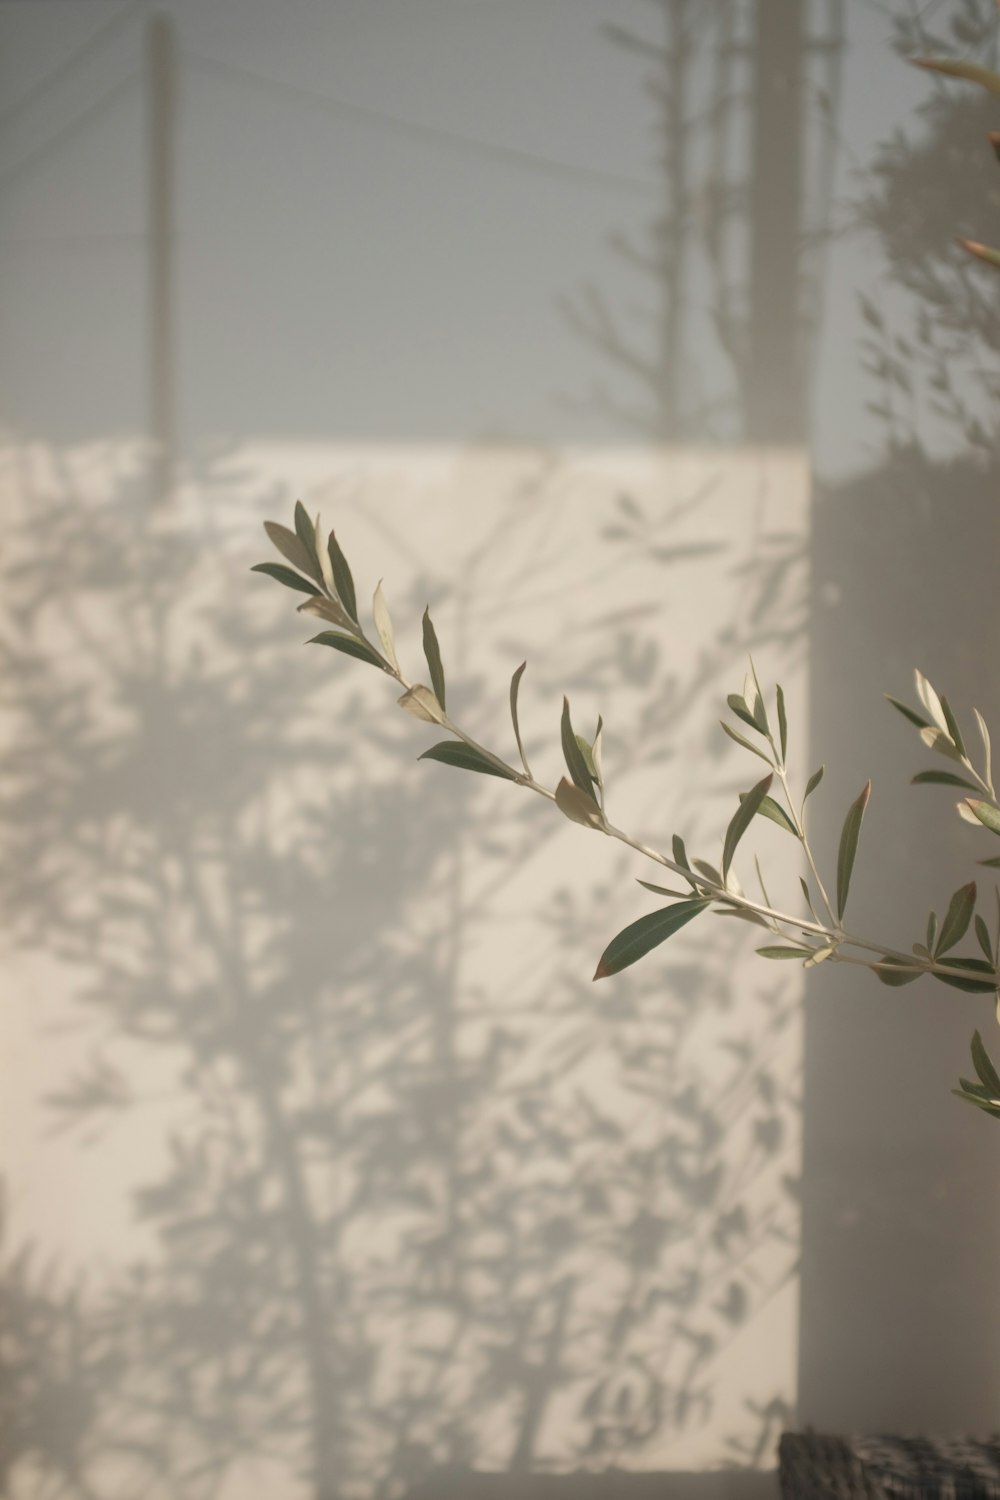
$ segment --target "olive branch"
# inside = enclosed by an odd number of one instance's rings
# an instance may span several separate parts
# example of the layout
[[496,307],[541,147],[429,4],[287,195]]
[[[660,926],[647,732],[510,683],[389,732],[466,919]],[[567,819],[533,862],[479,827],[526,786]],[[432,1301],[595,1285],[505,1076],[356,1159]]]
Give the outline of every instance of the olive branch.
[[[825,884],[809,839],[806,805],[824,778],[823,765],[810,776],[801,792],[791,786],[787,767],[788,725],[784,691],[776,685],[770,711],[752,661],[741,693],[726,699],[733,721],[721,720],[722,731],[743,749],[765,763],[768,773],[742,794],[725,832],[718,864],[688,854],[683,838],[674,834],[668,855],[611,823],[607,814],[600,717],[591,740],[575,731],[568,699],[563,699],[559,736],[567,772],[553,789],[536,780],[525,753],[518,711],[519,688],[527,664],[518,665],[510,681],[509,709],[519,762],[515,764],[471,737],[447,713],[445,671],[437,635],[428,607],[422,617],[422,643],[430,683],[408,680],[400,665],[390,613],[380,581],[373,595],[370,634],[362,627],[351,569],[333,531],[324,539],[319,516],[313,521],[300,501],[295,508],[293,529],[266,521],[265,532],[285,561],[260,563],[254,569],[307,596],[298,609],[330,626],[310,639],[373,666],[394,680],[403,691],[397,703],[416,718],[440,726],[449,735],[420,756],[462,770],[504,779],[550,800],[567,819],[623,843],[680,879],[681,889],[640,879],[642,887],[671,901],[629,924],[608,943],[597,964],[594,980],[620,973],[707,911],[762,927],[770,937],[756,952],[767,960],[800,962],[807,970],[827,961],[869,968],[883,984],[898,988],[926,975],[965,992],[1000,994],[1000,890],[996,889],[992,928],[977,908],[977,884],[972,880],[954,892],[941,919],[931,911],[922,938],[907,951],[846,929],[844,919],[871,783],[852,801],[843,820],[833,880]],[[1000,808],[992,778],[992,742],[983,715],[974,710],[982,751],[981,770],[974,763],[950,703],[917,671],[915,675],[918,709],[890,697],[891,704],[917,729],[924,745],[952,763],[949,768],[920,771],[912,780],[960,788],[959,814],[967,821],[1000,836]],[[795,914],[772,904],[758,859],[753,860],[760,898],[747,895],[732,866],[736,852],[756,817],[766,817],[799,842],[808,873],[799,877],[803,910]],[[1000,1118],[1000,1080],[977,1031],[971,1048],[979,1083],[962,1079],[956,1094]],[[954,953],[972,928],[980,954]],[[1000,868],[1000,857],[980,862]]]

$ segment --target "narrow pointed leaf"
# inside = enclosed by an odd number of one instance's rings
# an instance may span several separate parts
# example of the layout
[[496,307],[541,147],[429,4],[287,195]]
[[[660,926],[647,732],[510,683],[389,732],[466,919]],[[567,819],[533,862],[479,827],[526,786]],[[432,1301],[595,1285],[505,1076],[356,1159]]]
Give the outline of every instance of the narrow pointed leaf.
[[784,764],[787,754],[787,720],[784,693],[779,683],[776,687],[776,699],[779,728],[779,741],[782,761]]
[[593,743],[591,747],[591,759],[596,780],[603,788],[603,763],[602,759],[603,747],[603,719],[599,714]]
[[942,695],[939,700],[946,723],[947,729],[956,748],[962,757],[968,757],[963,737],[960,728],[946,697]]
[[592,793],[593,781],[573,730],[568,700],[564,695],[561,722],[561,738],[564,757],[573,783],[588,795]]
[[973,711],[984,747],[985,763],[985,780],[988,786],[992,787],[992,753],[990,732],[982,715],[978,709],[974,708]]
[[773,764],[768,755],[760,748],[752,743],[738,731],[723,720],[719,721],[724,731],[733,741],[759,758],[769,765]]
[[957,242],[967,253],[995,269],[1000,269],[1000,250],[972,240],[959,238]]
[[808,780],[803,798],[803,804],[822,782],[825,772],[825,765],[821,765]]
[[423,684],[415,684],[398,699],[398,704],[415,717],[427,722],[440,723],[444,720],[444,713],[431,689]]
[[930,58],[926,59],[913,59],[915,65],[923,69],[978,84],[994,94],[1000,95],[1000,74],[967,60],[951,58]]
[[983,800],[970,798],[965,800],[964,804],[972,813],[978,822],[995,833],[1000,834],[1000,809]]
[[321,582],[321,574],[317,562],[298,536],[288,528],[278,523],[265,521],[264,528],[271,542],[294,567],[314,579],[317,583]]
[[358,620],[358,609],[353,578],[347,561],[336,540],[335,533],[331,530],[328,537],[327,550],[336,592],[349,615],[357,624]]
[[993,951],[990,938],[989,930],[985,921],[981,914],[977,913],[974,919],[974,928],[977,940],[987,960],[993,961]]
[[872,965],[872,970],[881,983],[891,987],[901,987],[921,978],[921,969],[907,966],[903,960],[887,954],[876,965]]
[[974,791],[978,790],[974,783],[954,773],[935,770],[925,770],[913,776],[910,784],[937,784],[955,786],[965,789]]
[[980,866],[990,868],[1000,868],[1000,857],[996,857],[978,861],[977,862]]
[[939,957],[955,946],[966,933],[975,908],[976,896],[976,885],[974,880],[956,890],[951,899],[946,913],[941,925],[940,933],[934,951],[935,957]]
[[327,621],[340,627],[350,633],[357,634],[357,628],[346,613],[339,601],[317,595],[299,607],[299,612],[306,613]]
[[[764,796],[756,812],[761,816],[766,817],[788,832],[797,837],[797,832],[794,825],[785,810],[771,796]],[[741,792],[740,797],[741,804],[745,799],[747,794]]]
[[322,572],[316,547],[315,524],[309,516],[301,500],[296,502],[294,512],[295,532],[312,562],[314,571],[313,575],[318,579],[322,578]]
[[314,584],[308,581],[289,567],[279,563],[266,562],[252,566],[251,571],[261,573],[291,588],[312,596],[317,596],[319,591]]
[[675,833],[672,837],[672,850],[674,861],[684,869],[689,870],[690,866],[685,844],[683,838]]
[[708,862],[699,858],[695,858],[691,861],[695,871],[713,886],[722,887],[726,884],[720,871]]
[[943,731],[948,732],[948,726],[940,698],[930,682],[918,669],[914,669],[914,679],[918,698],[934,724]]
[[369,663],[384,671],[386,670],[386,664],[374,649],[354,636],[327,630],[310,639],[309,643],[315,643],[331,647],[343,653]]
[[813,952],[811,948],[780,945],[772,945],[759,948],[756,951],[758,955],[772,960],[804,960],[809,958]]
[[501,768],[477,750],[461,741],[445,741],[432,746],[418,758],[432,760],[454,767],[513,781],[517,779],[513,771]]
[[804,877],[799,877],[800,884],[807,907],[815,922],[819,922],[808,884]]
[[599,779],[593,755],[593,748],[583,735],[576,734],[575,739],[591,780],[596,783]]
[[968,971],[969,979],[952,975],[934,974],[934,978],[941,982],[964,991],[974,993],[995,993],[997,982],[993,964],[982,959],[951,956],[947,961],[949,967]]
[[890,695],[885,694],[887,701],[905,718],[912,724],[921,729],[928,727],[930,722],[927,718],[904,703]]
[[984,1045],[980,1034],[978,1030],[974,1032],[971,1044],[971,1056],[977,1074],[982,1084],[989,1092],[992,1098],[1000,1100],[1000,1077]]
[[758,728],[750,708],[744,698],[737,694],[729,694],[726,699],[727,703],[732,712],[742,721],[754,730]]
[[522,662],[512,675],[510,686],[510,710],[515,737],[519,753],[525,773],[530,776],[530,769],[525,754],[519,727],[518,710],[518,695],[521,678],[526,668],[526,662]]
[[604,950],[594,976],[595,980],[620,972],[668,939],[711,904],[702,898],[682,901],[638,919],[620,932]]
[[555,793],[555,803],[569,820],[590,828],[599,829],[603,828],[604,822],[600,807],[591,794],[563,777],[559,781]]
[[438,701],[443,709],[446,707],[444,671],[436,633],[427,607],[424,612],[422,622],[424,652],[431,678],[431,684]]
[[329,555],[328,548],[324,543],[321,518],[317,513],[314,529],[314,541],[315,555],[319,566],[325,589],[333,596],[337,591],[331,561]]
[[646,889],[654,893],[674,898],[685,899],[689,899],[689,892],[679,891],[661,886],[643,879],[637,878],[637,882]]
[[724,879],[728,874],[731,861],[739,842],[758,811],[773,781],[773,776],[769,774],[752,788],[742,799],[740,804],[730,823],[725,836],[722,863],[722,872]]
[[382,644],[384,655],[396,672],[400,671],[398,658],[396,654],[392,624],[380,581],[377,586],[373,599],[373,618],[376,630]]
[[928,916],[925,941],[926,946],[929,951],[933,952],[936,940],[938,929],[938,918],[936,913],[932,910]]
[[846,906],[862,824],[871,791],[870,780],[849,810],[842,830],[838,854],[837,873],[837,904],[838,918],[842,920]]
[[950,759],[961,762],[962,758],[948,733],[932,725],[920,730],[920,737],[924,744],[933,750]]

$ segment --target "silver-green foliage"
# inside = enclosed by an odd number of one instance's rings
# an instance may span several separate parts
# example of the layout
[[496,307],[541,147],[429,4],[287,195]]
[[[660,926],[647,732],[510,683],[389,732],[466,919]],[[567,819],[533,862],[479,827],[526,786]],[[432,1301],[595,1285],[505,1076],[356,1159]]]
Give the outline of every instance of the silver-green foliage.
[[[567,698],[563,700],[559,735],[567,772],[552,790],[535,779],[524,752],[518,713],[518,692],[525,665],[517,667],[510,684],[510,711],[519,766],[470,738],[446,713],[443,657],[428,608],[422,619],[423,644],[430,684],[408,681],[399,663],[390,614],[380,582],[372,603],[373,640],[361,625],[351,571],[332,531],[324,544],[318,517],[314,523],[299,502],[295,512],[295,530],[265,522],[266,533],[290,565],[265,563],[254,569],[309,597],[297,608],[337,627],[311,638],[379,669],[403,688],[398,703],[417,718],[440,725],[449,735],[421,756],[456,768],[505,779],[551,800],[569,820],[624,843],[679,877],[681,889],[640,881],[644,888],[671,901],[636,919],[612,939],[601,956],[593,978],[605,978],[628,968],[707,910],[765,928],[769,940],[756,950],[763,959],[800,962],[806,970],[826,961],[868,967],[882,983],[896,988],[926,976],[961,990],[1000,996],[1000,890],[989,920],[977,910],[978,888],[972,880],[952,894],[942,919],[930,912],[920,939],[907,951],[846,929],[844,921],[871,786],[870,781],[846,809],[830,895],[807,833],[807,803],[824,778],[822,766],[809,777],[800,793],[792,787],[787,767],[788,725],[784,693],[777,685],[770,710],[752,662],[741,693],[728,696],[727,705],[736,723],[720,721],[725,734],[767,766],[767,774],[741,795],[725,832],[718,864],[688,854],[683,838],[674,835],[669,856],[611,824],[607,815],[600,718],[592,740],[575,731]],[[1000,804],[993,784],[991,739],[982,715],[974,709],[980,747],[973,758],[950,704],[919,671],[914,674],[918,707],[888,699],[918,732],[923,743],[950,764],[919,772],[912,780],[961,789],[958,814],[978,828],[1000,836]],[[773,904],[755,858],[759,898],[747,895],[732,867],[740,844],[758,816],[769,819],[800,844],[807,873],[800,878],[801,910],[787,911]],[[1000,1080],[977,1031],[971,1052],[979,1083],[962,1080],[956,1094],[1000,1118]],[[972,931],[980,953],[954,953]],[[1000,868],[998,857],[980,863]]]

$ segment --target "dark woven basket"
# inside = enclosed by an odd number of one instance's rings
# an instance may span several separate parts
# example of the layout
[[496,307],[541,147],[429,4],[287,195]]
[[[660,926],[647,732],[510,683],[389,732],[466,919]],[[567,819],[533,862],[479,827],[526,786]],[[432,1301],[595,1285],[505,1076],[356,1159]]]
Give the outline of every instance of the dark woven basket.
[[850,1438],[808,1433],[783,1434],[779,1444],[779,1474],[783,1500],[1000,1500],[1000,1440],[903,1438],[894,1436]]

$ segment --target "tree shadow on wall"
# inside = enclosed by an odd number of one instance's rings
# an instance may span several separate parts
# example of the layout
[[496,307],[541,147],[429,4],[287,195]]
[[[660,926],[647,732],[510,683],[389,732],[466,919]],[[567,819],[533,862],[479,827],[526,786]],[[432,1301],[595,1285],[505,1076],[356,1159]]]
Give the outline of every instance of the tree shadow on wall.
[[[150,518],[137,471],[106,492],[102,468],[34,452],[18,476],[22,521],[9,528],[2,642],[14,730],[0,788],[0,890],[12,943],[48,964],[39,1046],[75,1027],[73,1066],[53,1069],[49,1118],[79,1142],[81,1169],[137,1134],[156,1141],[123,1207],[124,1242],[57,1273],[12,1223],[6,1277],[4,1467],[12,1485],[97,1500],[122,1492],[194,1500],[260,1475],[293,1475],[318,1498],[395,1495],[439,1464],[482,1464],[485,1430],[500,1431],[504,1467],[525,1474],[538,1464],[544,1423],[558,1409],[570,1434],[561,1466],[635,1460],[653,1443],[704,1419],[724,1349],[789,1275],[796,1255],[794,1183],[752,1208],[746,1195],[781,1145],[798,1100],[768,1073],[768,1055],[792,1007],[765,995],[749,1028],[732,1013],[725,1074],[710,1078],[684,1053],[696,1007],[731,1008],[724,958],[682,965],[633,981],[599,1003],[569,964],[549,994],[463,993],[459,960],[467,929],[482,918],[455,880],[458,841],[472,862],[495,834],[474,812],[479,788],[456,776],[443,794],[414,797],[397,772],[411,758],[406,725],[377,729],[362,676],[305,653],[299,665],[277,625],[284,605],[245,577],[248,512],[287,508],[224,453],[198,477],[197,504]],[[593,943],[585,899],[567,894],[553,915],[552,940],[577,955]],[[626,1122],[585,1081],[594,1058],[610,1059]],[[747,642],[722,640],[718,669]]]

